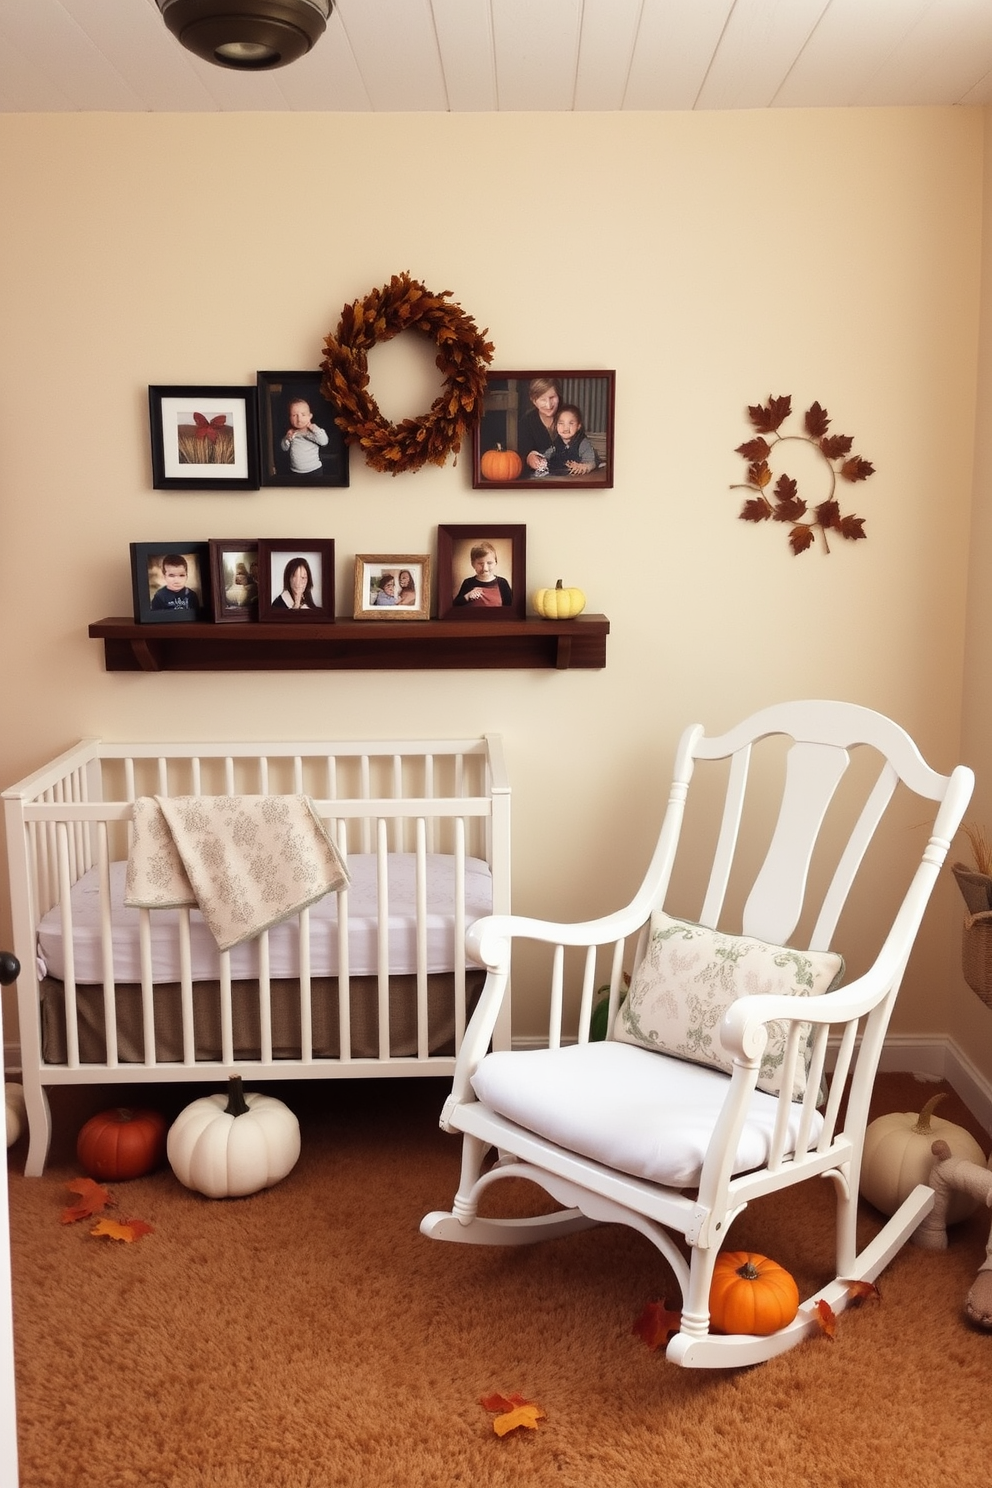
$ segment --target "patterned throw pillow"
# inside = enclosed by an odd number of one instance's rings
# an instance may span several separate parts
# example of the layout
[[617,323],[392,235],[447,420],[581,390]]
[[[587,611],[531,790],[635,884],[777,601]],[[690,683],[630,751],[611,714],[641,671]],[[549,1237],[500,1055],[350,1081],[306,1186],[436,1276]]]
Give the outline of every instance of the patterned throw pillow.
[[[726,1009],[740,996],[772,993],[800,997],[818,996],[834,988],[843,977],[844,961],[838,953],[804,951],[768,944],[754,938],[729,935],[657,912],[652,916],[650,941],[643,959],[635,972],[615,1025],[615,1038],[730,1072],[733,1065],[720,1040],[719,1027]],[[772,1023],[761,1066],[757,1087],[772,1094],[779,1094],[786,1043],[786,1025]],[[806,1061],[796,1072],[791,1098],[803,1098],[809,1061],[810,1025],[805,1025]]]

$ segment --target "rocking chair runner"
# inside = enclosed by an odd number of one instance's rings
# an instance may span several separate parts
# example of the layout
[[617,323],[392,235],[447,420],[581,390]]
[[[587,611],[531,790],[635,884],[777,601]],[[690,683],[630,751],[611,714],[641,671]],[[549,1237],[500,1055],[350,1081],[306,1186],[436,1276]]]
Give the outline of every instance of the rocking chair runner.
[[[817,1327],[814,1305],[822,1298],[838,1313],[849,1299],[848,1281],[873,1281],[929,1211],[934,1194],[919,1185],[864,1250],[857,1252],[856,1217],[862,1149],[872,1088],[890,1014],[930,893],[970,798],[975,777],[964,765],[943,777],[928,766],[907,734],[889,719],[857,705],[808,700],[767,708],[718,738],[693,725],[681,736],[664,824],[645,880],[630,906],[595,921],[565,925],[511,915],[481,919],[468,931],[469,946],[489,975],[464,1039],[440,1125],[463,1136],[462,1179],[451,1210],[428,1213],[420,1227],[429,1237],[478,1244],[525,1244],[606,1222],[629,1224],[650,1239],[672,1268],[682,1292],[681,1328],[668,1344],[667,1358],[688,1367],[733,1367],[761,1362],[792,1346]],[[836,1274],[780,1331],[763,1337],[710,1332],[709,1297],[715,1261],[734,1219],[752,1199],[819,1175],[833,1179],[837,1201]],[[898,786],[929,802],[933,828],[871,968],[848,985],[835,986],[843,962],[828,950],[855,875]],[[713,865],[697,925],[662,913],[680,840],[688,788],[698,761],[725,761],[726,796]],[[754,745],[784,735],[788,750],[769,845],[745,896],[741,935],[718,931],[738,846]],[[550,957],[550,1023],[548,1048],[487,1053],[509,977],[514,940],[544,943]],[[477,1212],[485,1189],[509,1176],[538,1183],[563,1209],[528,1219],[487,1218]],[[878,760],[854,810],[855,823],[840,851],[825,826],[841,798],[838,788],[862,745]],[[609,970],[608,1038],[590,1043],[588,1032],[602,956]],[[819,840],[834,865],[822,896],[811,889],[810,864]],[[565,1026],[570,1004],[568,971],[577,956],[578,1023]],[[808,950],[787,948],[801,918],[813,926]],[[629,991],[623,994],[626,958],[634,967]]]

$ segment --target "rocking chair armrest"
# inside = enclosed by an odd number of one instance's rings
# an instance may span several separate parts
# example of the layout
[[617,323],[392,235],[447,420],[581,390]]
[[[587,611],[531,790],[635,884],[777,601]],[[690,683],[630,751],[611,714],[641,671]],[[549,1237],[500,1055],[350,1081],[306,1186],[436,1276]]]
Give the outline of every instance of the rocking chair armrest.
[[759,1059],[767,1040],[767,1025],[772,1022],[799,1022],[820,1025],[845,1024],[869,1012],[878,1005],[897,979],[892,968],[884,968],[881,957],[869,971],[849,985],[812,998],[772,994],[747,995],[737,999],[724,1014],[720,1028],[721,1041],[727,1054]]
[[582,947],[611,944],[640,928],[651,911],[636,901],[624,909],[594,920],[568,923],[549,921],[511,914],[485,916],[475,921],[468,929],[466,937],[467,948],[474,959],[490,970],[508,969],[511,943],[514,938],[525,938],[568,947]]

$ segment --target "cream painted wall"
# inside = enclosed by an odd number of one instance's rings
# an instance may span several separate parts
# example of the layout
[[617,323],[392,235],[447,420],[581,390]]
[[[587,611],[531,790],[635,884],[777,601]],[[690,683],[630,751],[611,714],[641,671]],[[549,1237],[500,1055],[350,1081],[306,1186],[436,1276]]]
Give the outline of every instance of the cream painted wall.
[[[675,738],[686,720],[717,727],[782,696],[842,695],[898,717],[940,769],[959,758],[982,239],[983,114],[975,109],[650,115],[342,116],[2,116],[0,174],[5,211],[0,456],[7,617],[2,639],[7,721],[0,753],[4,785],[80,736],[250,738],[502,731],[515,787],[515,897],[520,910],[574,916],[621,903],[636,885],[654,837]],[[394,479],[371,472],[355,454],[349,491],[167,494],[150,489],[146,407],[147,384],[251,383],[257,369],[315,366],[343,305],[402,269],[453,296],[492,335],[497,366],[617,369],[616,487],[608,494],[473,493],[467,460]],[[354,552],[432,549],[437,522],[526,522],[531,587],[563,578],[582,585],[613,626],[605,672],[107,675],[87,622],[130,610],[128,542],[231,535],[330,534],[337,542],[339,594],[347,601]],[[738,522],[747,405],[786,392],[800,411],[817,398],[878,473],[852,494],[869,540],[791,558],[783,533]],[[957,891],[942,884],[911,970],[895,1027],[911,1032],[972,1027],[957,973]],[[430,400],[415,354],[391,346],[375,354],[373,379],[391,415],[419,413]]]

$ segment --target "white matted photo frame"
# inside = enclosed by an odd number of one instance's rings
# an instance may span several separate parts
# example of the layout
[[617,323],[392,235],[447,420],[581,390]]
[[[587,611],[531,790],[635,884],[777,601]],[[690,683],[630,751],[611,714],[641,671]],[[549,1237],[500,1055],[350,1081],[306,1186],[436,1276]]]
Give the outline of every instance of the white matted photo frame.
[[526,526],[480,522],[475,524],[438,525],[437,532],[438,619],[494,621],[524,618],[526,609]]
[[334,622],[334,543],[333,539],[258,539],[259,598],[259,621],[316,624]]
[[133,608],[134,622],[151,624],[188,623],[210,619],[210,559],[208,542],[179,542],[167,543],[130,543]]
[[257,392],[254,386],[150,386],[148,390],[153,484],[155,489],[192,490],[247,490],[259,487],[257,412]]
[[258,616],[258,543],[256,539],[209,539],[211,584],[214,621],[218,623],[242,623],[256,620]]
[[335,422],[338,410],[321,392],[322,373],[318,371],[260,371],[256,375],[258,393],[260,482],[262,486],[310,487],[345,487],[349,486],[349,454],[344,435]]
[[535,495],[547,490],[603,490],[614,486],[615,371],[535,371],[488,372],[481,419],[474,430],[472,486],[477,489],[514,487]]
[[374,620],[427,620],[430,615],[430,556],[426,554],[356,554],[354,582],[354,618]]

